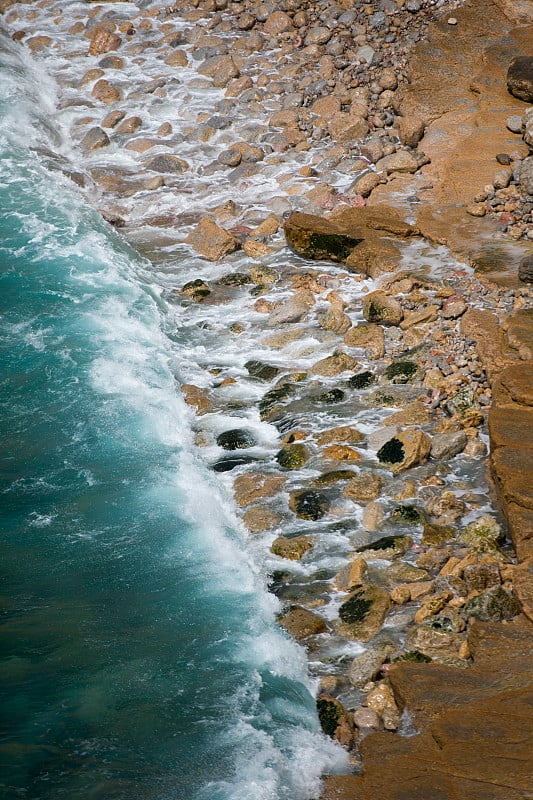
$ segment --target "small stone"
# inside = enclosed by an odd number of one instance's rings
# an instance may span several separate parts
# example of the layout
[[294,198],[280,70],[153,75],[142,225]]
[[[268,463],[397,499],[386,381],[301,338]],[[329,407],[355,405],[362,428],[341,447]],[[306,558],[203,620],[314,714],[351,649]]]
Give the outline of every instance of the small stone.
[[454,433],[446,434],[436,434],[431,440],[431,448],[430,457],[436,460],[448,460],[452,458],[463,451],[467,443],[467,437],[463,429]]
[[110,104],[119,101],[122,96],[120,90],[116,87],[112,86],[107,80],[102,78],[96,82],[92,89],[91,94],[94,98],[106,104]]
[[366,320],[371,323],[378,323],[382,325],[390,325],[394,326],[399,324],[403,318],[403,311],[400,303],[394,298],[379,290],[370,293],[366,295],[363,301],[363,314]]
[[354,712],[353,717],[355,725],[360,729],[374,730],[375,731],[380,729],[381,725],[381,721],[377,712],[372,709],[363,707],[359,707]]
[[348,445],[331,445],[324,448],[322,452],[323,457],[329,460],[350,463],[360,460],[362,457],[358,452]]
[[306,463],[309,457],[307,449],[302,443],[295,443],[294,444],[290,444],[280,450],[276,456],[276,461],[284,468],[290,470],[298,469]]
[[523,120],[522,116],[517,115],[513,115],[508,117],[506,121],[506,126],[511,132],[519,134],[522,132]]
[[355,359],[343,352],[339,351],[331,356],[322,359],[314,364],[310,369],[311,374],[319,375],[325,377],[332,377],[337,375],[344,371],[350,370],[351,371],[355,370],[359,365]]

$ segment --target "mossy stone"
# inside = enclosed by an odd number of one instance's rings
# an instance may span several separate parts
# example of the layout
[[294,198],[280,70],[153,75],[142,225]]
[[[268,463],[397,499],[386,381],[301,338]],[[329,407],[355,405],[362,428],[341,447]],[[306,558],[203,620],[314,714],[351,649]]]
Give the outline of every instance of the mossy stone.
[[269,381],[279,374],[279,368],[260,361],[252,359],[245,363],[245,368],[251,376],[265,381]]
[[345,392],[337,388],[335,388],[318,395],[314,398],[316,401],[325,403],[330,404],[341,402],[345,399]]
[[403,384],[407,383],[414,378],[418,370],[418,366],[416,362],[404,360],[405,361],[398,361],[391,364],[385,369],[385,377],[394,384]]
[[430,663],[433,659],[417,650],[413,650],[406,653],[393,658],[393,663],[401,662],[420,663]]
[[312,490],[300,490],[292,493],[289,502],[289,506],[299,518],[314,521],[323,517],[329,509],[329,500],[322,494]]
[[361,589],[353,594],[339,609],[339,616],[342,621],[351,624],[357,623],[363,621],[365,617],[368,613],[372,605],[372,601],[365,598],[365,590]]
[[243,273],[237,272],[235,273],[231,273],[224,276],[218,280],[218,284],[224,286],[229,286],[229,287],[246,285],[252,282],[250,275],[247,273]]
[[302,443],[293,443],[295,444],[290,444],[278,451],[276,459],[279,464],[286,469],[291,470],[297,469],[303,466],[307,461],[309,456],[307,448]]
[[348,381],[347,384],[349,388],[356,389],[364,389],[368,387],[374,383],[376,379],[376,375],[370,371],[365,371],[352,376]]
[[318,716],[321,727],[324,733],[333,738],[340,720],[343,715],[342,705],[333,698],[322,697],[317,699],[316,703]]
[[377,458],[382,463],[387,463],[391,464],[400,463],[405,459],[405,452],[403,443],[397,438],[393,437],[384,444],[377,452]]
[[391,514],[391,519],[394,523],[408,525],[419,525],[424,523],[425,519],[423,512],[414,505],[407,504],[405,505],[401,505],[394,508]]
[[187,283],[183,286],[181,291],[183,295],[192,300],[198,302],[202,300],[209,295],[211,291],[206,283],[201,279],[197,279]]
[[231,450],[244,449],[255,446],[257,442],[253,436],[249,431],[242,429],[230,429],[232,430],[225,431],[218,436],[216,441],[219,446],[226,450]]
[[347,481],[353,479],[357,474],[355,471],[346,469],[347,470],[335,470],[329,471],[316,478],[314,484],[317,488],[329,486],[341,481]]

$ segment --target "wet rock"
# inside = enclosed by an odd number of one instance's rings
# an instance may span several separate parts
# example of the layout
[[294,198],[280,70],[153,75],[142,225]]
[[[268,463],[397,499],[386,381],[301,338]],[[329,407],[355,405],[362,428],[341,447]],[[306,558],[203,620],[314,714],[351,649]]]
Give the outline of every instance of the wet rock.
[[370,371],[365,371],[352,376],[349,378],[348,383],[349,388],[354,389],[362,390],[367,388],[373,384],[376,380],[376,374]]
[[271,35],[277,35],[285,32],[291,30],[293,26],[292,21],[289,15],[283,11],[274,11],[268,15],[263,28],[264,32]]
[[358,503],[364,503],[376,499],[380,496],[382,489],[382,478],[373,471],[367,470],[352,478],[346,486],[343,492],[345,496]]
[[403,312],[401,304],[394,298],[382,291],[378,290],[370,293],[366,295],[363,301],[363,314],[366,320],[371,323],[377,323],[388,326],[395,326],[399,324],[403,318]]
[[463,451],[467,443],[468,439],[463,429],[454,433],[446,434],[437,434],[431,438],[431,449],[430,454],[432,459],[439,460],[448,460],[452,458]]
[[254,359],[245,363],[245,368],[251,376],[264,381],[270,381],[279,374],[279,368]]
[[251,533],[260,533],[269,530],[278,525],[281,519],[279,514],[269,509],[256,507],[247,510],[243,516],[243,523]]
[[361,442],[364,437],[357,429],[351,426],[338,426],[324,431],[316,436],[316,441],[320,446],[340,443],[355,444]]
[[394,384],[404,384],[415,381],[419,368],[416,362],[404,360],[394,362],[387,367],[384,374],[389,381]]
[[313,485],[318,488],[328,487],[342,481],[349,481],[355,474],[354,470],[348,469],[337,469],[335,470],[331,470],[324,473],[314,480]]
[[288,399],[295,393],[295,387],[291,382],[286,382],[280,384],[273,389],[269,390],[263,397],[259,404],[260,417],[262,421],[269,420],[273,418],[282,407],[283,401]]
[[326,496],[318,492],[306,489],[294,492],[291,492],[289,499],[289,508],[301,519],[315,520],[320,519],[329,511],[329,502]]
[[212,405],[207,390],[201,388],[191,384],[183,384],[181,387],[184,397],[186,403],[195,408],[197,414],[209,413],[212,409]]
[[281,536],[274,540],[270,548],[272,553],[282,558],[293,560],[300,560],[308,551],[312,549],[314,543],[312,538],[308,536],[303,535],[291,538]]
[[303,642],[310,636],[328,632],[328,627],[324,619],[319,616],[308,609],[303,608],[299,606],[294,606],[286,613],[277,618],[279,625],[287,631],[287,633],[299,642]]
[[182,287],[181,292],[185,297],[195,302],[199,302],[212,293],[211,291],[206,283],[201,279],[197,279],[187,283]]
[[110,104],[119,101],[122,96],[120,90],[116,87],[111,85],[107,80],[102,78],[96,82],[92,89],[91,94],[94,98],[106,104]]
[[217,436],[216,444],[226,450],[244,449],[255,446],[257,443],[251,432],[244,429],[238,428],[225,431]]
[[400,254],[398,246],[394,243],[384,237],[383,239],[367,239],[357,246],[346,259],[346,266],[352,271],[374,278],[397,269],[400,259]]
[[414,466],[425,463],[429,455],[431,447],[431,442],[428,436],[422,431],[418,429],[408,429],[398,434],[387,442],[378,450],[377,455],[378,460],[395,474],[399,473]]
[[311,374],[319,375],[325,377],[332,377],[348,370],[352,371],[359,366],[356,360],[342,351],[339,351],[331,356],[322,359],[315,363],[310,369]]
[[426,521],[423,513],[417,506],[410,504],[406,504],[397,506],[392,510],[390,518],[393,523],[403,525],[421,525]]
[[509,620],[518,615],[521,610],[519,603],[514,597],[498,585],[492,587],[467,601],[467,602],[460,612],[464,619],[474,618],[483,621],[495,621]]
[[438,614],[447,604],[452,597],[452,593],[448,591],[435,594],[423,601],[420,607],[415,614],[414,620],[416,624],[421,624],[430,618]]
[[354,592],[339,608],[340,623],[337,624],[337,633],[351,640],[368,641],[380,630],[391,604],[388,592],[380,587],[374,585],[370,585]]
[[452,492],[445,492],[430,499],[426,504],[426,512],[431,516],[437,518],[439,525],[452,525],[458,521],[463,515],[466,508],[465,503]]
[[361,524],[364,530],[368,532],[372,532],[378,529],[383,523],[385,515],[383,507],[378,501],[371,501],[364,507]]
[[377,558],[389,560],[404,555],[407,550],[412,546],[413,542],[410,536],[385,536],[369,544],[357,548],[357,553],[364,553],[370,558]]
[[352,325],[350,318],[339,308],[331,308],[323,314],[319,316],[318,323],[323,329],[332,331],[333,333],[343,334],[347,332]]
[[201,255],[210,261],[217,261],[229,254],[240,248],[240,241],[234,236],[223,228],[217,225],[214,221],[207,217],[204,217],[191,233],[186,237],[185,242],[189,244]]
[[422,540],[422,545],[427,546],[437,546],[454,539],[455,537],[455,529],[448,525],[443,525],[431,523],[426,521],[424,525]]
[[216,55],[206,59],[198,69],[199,74],[212,78],[214,87],[221,88],[226,87],[231,80],[240,76],[240,72],[233,59],[230,55]]
[[395,648],[392,643],[384,641],[370,645],[368,649],[355,657],[348,671],[347,675],[351,685],[361,689],[379,673],[382,665],[394,652]]
[[305,291],[300,291],[287,299],[270,313],[267,323],[269,327],[275,327],[287,323],[294,323],[299,321],[306,316],[314,304],[314,297],[311,292]]
[[98,127],[93,127],[84,136],[80,144],[81,148],[86,151],[92,151],[109,145],[110,141],[108,136],[102,128]]
[[419,399],[408,405],[403,409],[387,417],[386,421],[388,427],[396,427],[400,428],[412,425],[421,425],[430,421],[431,415],[426,405]]
[[[404,562],[398,561],[390,565],[386,570],[386,577],[389,584],[402,583],[417,583],[427,581],[429,577],[427,571]],[[411,596],[409,591],[409,600]]]
[[278,475],[272,475],[256,472],[249,472],[237,477],[234,483],[234,494],[237,504],[242,507],[247,506],[259,499],[275,496],[282,489],[286,482],[286,478]]
[[519,280],[525,283],[533,283],[533,256],[524,256],[521,260],[519,264],[518,272],[518,276]]
[[341,462],[350,463],[360,460],[362,456],[358,452],[348,445],[331,445],[324,448],[322,452],[323,457],[328,460]]
[[400,713],[391,691],[387,684],[381,683],[374,689],[369,694],[366,699],[366,706],[377,712],[382,719],[384,728],[392,731],[397,730],[400,720]]
[[358,556],[343,567],[335,577],[335,587],[340,591],[352,591],[354,587],[363,585],[365,583],[367,571],[367,563],[362,556]]
[[533,56],[528,55],[515,57],[509,66],[506,76],[508,92],[519,99],[529,103],[533,103]]
[[450,632],[440,629],[435,629],[421,625],[409,632],[406,642],[406,647],[411,650],[415,650],[432,659],[444,659],[450,657],[457,657],[461,646],[464,640],[464,634]]
[[394,173],[402,173],[413,174],[420,168],[417,160],[413,154],[407,151],[400,150],[381,159],[376,165],[376,169],[381,172],[384,172],[388,175]]
[[344,338],[344,342],[347,346],[354,347],[364,347],[367,355],[371,359],[378,359],[383,357],[385,351],[384,334],[382,327],[376,324],[358,324],[350,329],[346,334]]
[[294,443],[286,446],[279,451],[276,456],[276,460],[280,466],[286,469],[291,470],[299,469],[301,467],[308,461],[309,455],[307,448],[302,443]]
[[501,584],[500,571],[497,563],[481,563],[468,565],[463,569],[463,577],[468,592],[481,592],[487,589]]
[[454,296],[447,298],[443,304],[441,315],[443,319],[457,319],[465,313],[468,308],[467,304],[461,296],[454,295]]
[[250,463],[255,460],[253,456],[240,455],[238,456],[229,456],[219,460],[212,465],[213,471],[220,473],[230,471],[236,468]]
[[146,169],[162,173],[180,174],[189,169],[189,165],[185,160],[173,155],[167,154],[160,154],[148,160],[145,164]]
[[317,402],[329,404],[333,404],[344,401],[346,396],[343,390],[336,388],[334,388],[324,392],[316,395],[312,398]]
[[318,260],[344,261],[356,245],[362,241],[362,237],[349,236],[341,232],[334,223],[316,216],[295,212],[288,217],[284,224],[284,231],[287,243],[292,250],[302,257]]
[[354,743],[354,728],[353,717],[337,699],[326,695],[318,698],[316,702],[318,715],[321,726],[325,734],[338,741],[343,745],[349,749]]
[[125,116],[126,112],[117,109],[109,112],[102,121],[101,126],[104,128],[115,128],[121,121]]
[[96,28],[92,35],[89,50],[89,55],[96,56],[118,49],[122,43],[121,37],[117,34],[101,28]]
[[473,548],[476,552],[483,553],[493,553],[499,551],[498,544],[504,537],[501,527],[490,515],[485,515],[475,520],[467,525],[461,533],[458,538],[461,543],[466,544]]

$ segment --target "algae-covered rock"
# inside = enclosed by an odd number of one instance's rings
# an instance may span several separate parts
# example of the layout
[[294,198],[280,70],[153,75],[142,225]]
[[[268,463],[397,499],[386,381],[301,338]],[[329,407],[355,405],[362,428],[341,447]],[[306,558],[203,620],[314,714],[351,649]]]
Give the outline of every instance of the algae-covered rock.
[[423,512],[414,505],[408,504],[396,506],[391,513],[390,520],[396,524],[409,525],[419,525],[424,523],[425,519]]
[[187,283],[182,287],[181,292],[187,298],[195,302],[199,302],[209,295],[211,291],[206,283],[201,279],[196,279]]
[[288,217],[284,224],[285,239],[290,248],[299,255],[310,259],[340,262],[345,260],[357,244],[362,241],[363,237],[350,236],[341,232],[335,224],[321,217],[295,212]]
[[307,609],[298,606],[294,606],[286,613],[278,617],[278,623],[283,628],[295,639],[300,642],[304,641],[310,636],[328,632],[328,627],[324,619]]
[[291,538],[281,536],[274,540],[270,548],[272,553],[282,558],[293,560],[300,560],[313,546],[313,538],[303,535]]
[[231,429],[220,434],[217,438],[217,445],[227,450],[245,449],[256,445],[256,441],[251,432],[244,429]]
[[420,429],[408,429],[398,434],[389,440],[377,451],[377,459],[395,474],[399,473],[414,466],[425,463],[429,455],[431,447],[431,442],[428,436]]
[[363,301],[363,314],[366,320],[370,323],[377,323],[387,326],[397,326],[403,320],[403,311],[400,302],[379,289],[366,295]]
[[316,703],[318,716],[323,732],[330,737],[335,739],[344,746],[349,748],[353,745],[354,737],[354,726],[353,717],[342,704],[339,700],[328,695],[323,695],[317,699]]
[[279,368],[257,360],[250,360],[244,365],[250,375],[260,380],[269,381],[273,379],[279,372]]
[[502,586],[493,586],[482,593],[470,599],[461,610],[461,615],[464,619],[468,619],[472,617],[481,621],[493,621],[493,622],[511,619],[520,613],[521,609],[520,605],[514,596],[505,591]]
[[329,511],[329,501],[322,493],[311,490],[301,490],[290,493],[289,507],[299,518],[313,521],[321,518]]
[[355,471],[348,469],[341,469],[337,470],[332,470],[324,473],[314,480],[313,485],[318,488],[326,487],[342,481],[348,481],[356,475]]
[[499,549],[498,544],[504,537],[501,527],[491,516],[485,515],[468,524],[461,533],[458,538],[461,543],[469,545],[478,552],[483,553],[497,552]]
[[369,324],[361,323],[349,329],[344,337],[344,343],[350,347],[360,347],[365,349],[368,358],[373,359],[378,359],[383,357],[385,350],[384,335],[383,328],[377,324]]
[[455,529],[448,525],[442,525],[430,523],[426,521],[424,524],[422,539],[422,545],[427,546],[437,546],[455,538]]
[[407,360],[398,360],[388,366],[385,371],[385,376],[392,384],[405,384],[413,381],[418,371],[418,365],[416,362]]
[[376,378],[375,373],[369,371],[365,371],[354,375],[348,379],[347,385],[353,389],[363,389],[367,388],[375,382]]
[[368,641],[380,630],[391,604],[390,597],[386,589],[373,585],[369,585],[354,592],[339,608],[340,623],[336,626],[339,634],[353,640]]
[[260,419],[266,421],[272,419],[282,406],[283,401],[288,399],[295,393],[295,388],[293,384],[289,382],[284,382],[267,392],[263,397],[259,403]]
[[379,558],[390,560],[392,558],[401,556],[412,546],[413,542],[410,536],[388,536],[382,537],[372,543],[358,547],[356,552],[365,553],[370,557]]
[[333,404],[341,402],[345,399],[345,392],[337,388],[334,388],[319,394],[314,397],[314,401],[322,402],[328,404]]
[[309,457],[308,449],[302,443],[294,443],[284,447],[276,454],[276,461],[284,468],[290,470],[298,469],[306,463]]

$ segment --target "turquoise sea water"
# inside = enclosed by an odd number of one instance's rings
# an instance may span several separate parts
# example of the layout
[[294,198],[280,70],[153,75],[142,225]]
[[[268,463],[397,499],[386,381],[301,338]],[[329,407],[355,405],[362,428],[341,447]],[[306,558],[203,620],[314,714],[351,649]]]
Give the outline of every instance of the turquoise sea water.
[[61,152],[61,132],[52,134],[51,108],[39,98],[54,92],[20,57],[6,37],[2,37],[0,100],[1,515],[2,557],[0,683],[1,700],[0,785],[3,798],[142,800],[305,800],[317,796],[320,772],[340,766],[344,757],[319,731],[302,651],[280,632],[274,622],[275,606],[247,555],[228,502],[213,476],[195,459],[188,415],[174,374],[175,346],[167,335],[166,308],[150,275],[150,267],[82,201],[69,181],[51,168],[50,150]]

